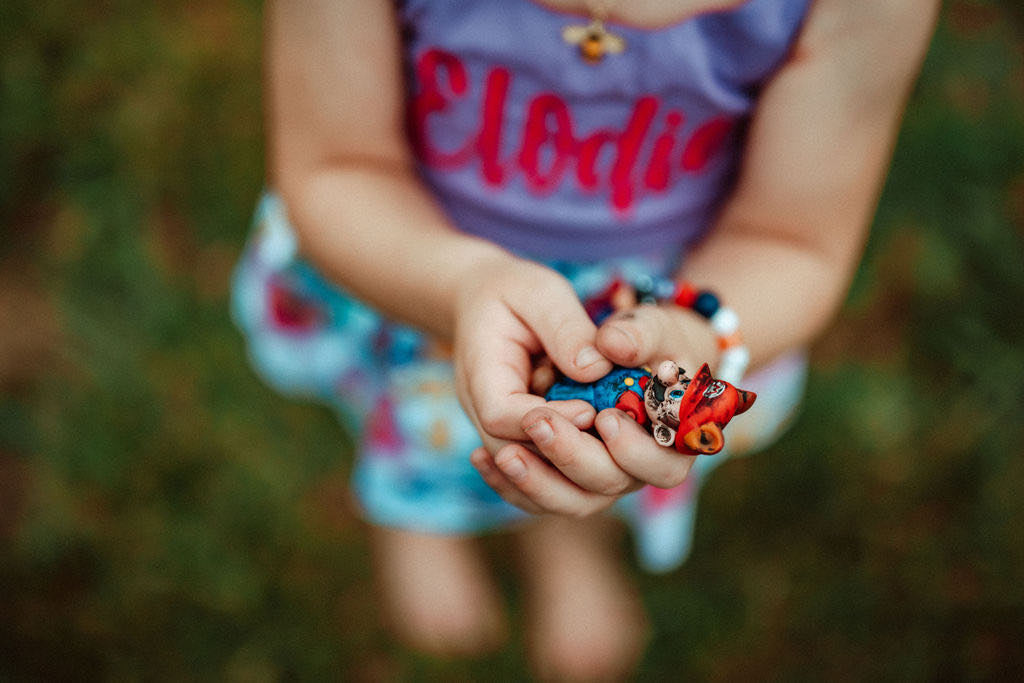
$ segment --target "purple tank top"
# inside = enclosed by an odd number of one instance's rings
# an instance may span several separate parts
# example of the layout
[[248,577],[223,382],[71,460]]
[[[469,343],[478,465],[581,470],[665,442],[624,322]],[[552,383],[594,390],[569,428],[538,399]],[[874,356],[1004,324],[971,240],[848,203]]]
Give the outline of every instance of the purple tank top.
[[410,86],[410,127],[424,178],[458,227],[535,258],[595,261],[617,256],[683,251],[706,232],[735,177],[746,123],[763,84],[785,60],[811,0],[748,0],[728,9],[704,13],[656,31],[611,23],[607,27],[626,41],[625,50],[592,65],[581,58],[578,47],[562,40],[564,27],[588,23],[583,18],[554,11],[529,0],[406,0],[401,9]]

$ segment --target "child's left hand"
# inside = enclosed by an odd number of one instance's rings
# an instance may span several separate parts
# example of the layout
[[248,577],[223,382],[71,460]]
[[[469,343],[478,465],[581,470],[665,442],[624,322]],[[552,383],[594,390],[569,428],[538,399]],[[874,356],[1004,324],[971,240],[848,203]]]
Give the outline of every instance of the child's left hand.
[[712,361],[717,355],[715,338],[708,324],[687,310],[669,304],[665,305],[643,305],[613,314],[599,327],[596,339],[597,349],[613,363],[627,367],[654,366],[666,359],[672,359],[685,369],[693,371],[702,363]]
[[[608,508],[624,495],[649,484],[663,488],[678,486],[685,479],[694,459],[657,444],[648,432],[619,410],[607,409],[598,414],[593,423],[578,427],[549,407],[539,407],[527,412],[521,423],[538,453],[519,443],[508,444],[491,456],[484,448],[474,452],[470,459],[488,484],[509,502],[529,512],[584,517]],[[703,348],[715,349],[713,338],[704,325],[682,310],[669,307],[643,306],[612,316],[599,328],[596,343],[603,355],[619,365],[638,366],[669,358],[692,364]],[[597,430],[598,438],[584,430],[592,426]]]

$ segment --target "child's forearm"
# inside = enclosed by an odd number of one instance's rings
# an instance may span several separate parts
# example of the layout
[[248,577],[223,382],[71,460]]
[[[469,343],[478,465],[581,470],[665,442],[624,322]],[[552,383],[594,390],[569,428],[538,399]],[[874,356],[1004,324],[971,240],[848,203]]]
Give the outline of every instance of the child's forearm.
[[452,335],[455,302],[458,292],[474,279],[469,273],[496,260],[512,258],[506,252],[486,241],[456,232],[426,193],[412,172],[403,166],[372,162],[354,162],[325,167],[298,177],[280,179],[280,188],[297,231],[303,255],[344,288],[388,315],[448,339]]
[[737,232],[727,232],[717,239],[710,239],[688,258],[680,277],[717,292],[723,304],[737,312],[741,325],[740,330],[751,355],[751,367],[767,362],[788,350],[807,346],[825,328],[842,303],[852,269],[850,264],[837,262],[831,255],[769,235],[746,234]]
[[492,259],[509,260],[498,247],[459,233],[452,228],[419,181],[404,130],[405,101],[399,29],[393,5],[375,0],[308,0],[304,2],[268,2],[266,75],[267,79],[268,166],[271,185],[281,194],[305,255],[330,278],[386,314],[447,338],[452,332],[454,299],[472,271]]
[[738,313],[754,363],[763,362],[790,348],[807,345],[827,324],[841,304],[860,257],[897,134],[904,105],[924,55],[938,9],[936,0],[875,0],[853,3],[842,0],[821,0],[814,4],[793,56],[764,91],[748,133],[748,144],[737,186],[707,240],[686,260],[685,277],[719,291],[724,301]]

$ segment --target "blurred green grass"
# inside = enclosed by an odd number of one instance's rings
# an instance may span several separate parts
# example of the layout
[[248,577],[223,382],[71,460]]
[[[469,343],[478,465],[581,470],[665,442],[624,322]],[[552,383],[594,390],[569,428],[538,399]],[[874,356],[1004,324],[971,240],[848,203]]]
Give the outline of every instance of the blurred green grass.
[[[0,4],[0,312],[0,679],[521,679],[521,642],[483,662],[447,663],[416,657],[387,640],[375,611],[364,532],[349,511],[345,484],[351,440],[325,409],[283,401],[254,378],[226,312],[227,283],[263,178],[260,88],[260,2],[150,3],[110,0],[90,4],[13,0]],[[814,369],[805,410],[785,441],[765,454],[723,466],[704,491],[694,558],[668,577],[638,576],[658,630],[640,677],[647,679],[1015,679],[1024,668],[1024,359],[1024,57],[1019,3],[949,2],[909,110],[868,249],[841,317],[814,350]],[[506,553],[504,538],[489,541],[491,553]]]

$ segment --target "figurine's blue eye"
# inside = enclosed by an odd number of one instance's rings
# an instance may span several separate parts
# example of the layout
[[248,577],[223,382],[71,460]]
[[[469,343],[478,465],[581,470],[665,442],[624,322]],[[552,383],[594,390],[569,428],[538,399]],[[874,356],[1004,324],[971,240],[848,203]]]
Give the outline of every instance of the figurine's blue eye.
[[669,392],[669,397],[673,399],[679,399],[683,396],[684,392],[683,390],[677,389]]

